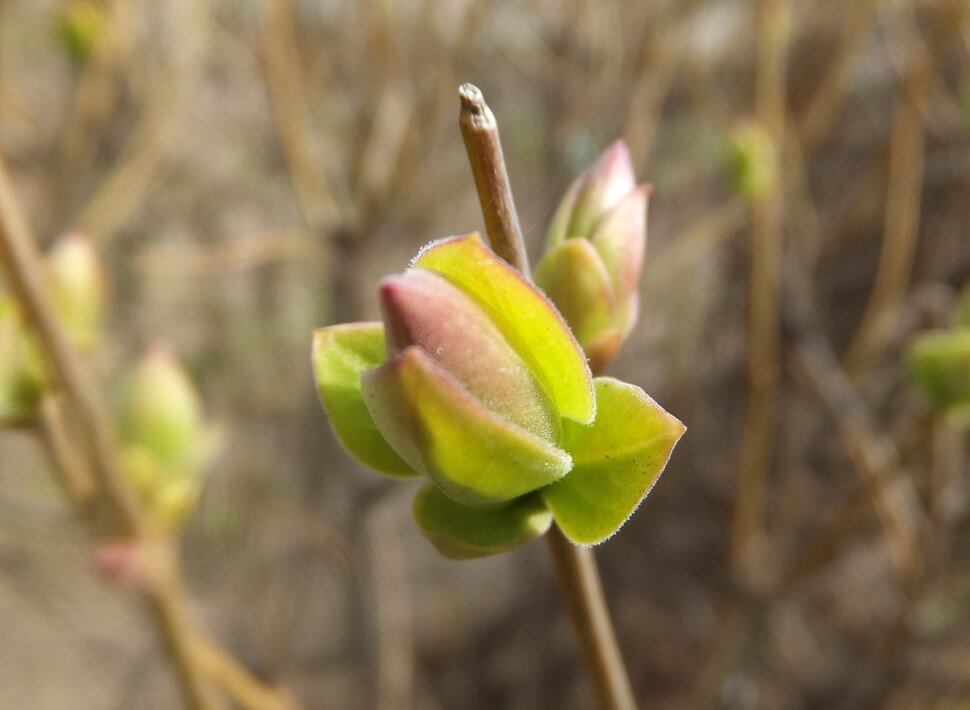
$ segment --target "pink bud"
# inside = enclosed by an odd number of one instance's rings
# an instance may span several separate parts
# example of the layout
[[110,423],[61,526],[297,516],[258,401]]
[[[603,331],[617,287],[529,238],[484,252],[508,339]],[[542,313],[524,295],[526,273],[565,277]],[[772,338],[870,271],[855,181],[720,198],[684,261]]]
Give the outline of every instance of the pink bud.
[[418,346],[452,376],[485,407],[544,439],[554,440],[558,433],[558,416],[552,403],[527,366],[478,303],[444,278],[424,269],[414,268],[403,274],[386,278],[380,285],[380,298],[389,355],[398,353],[413,345]]
[[[638,287],[646,246],[646,209],[651,187],[636,184],[629,152],[623,141],[616,141],[599,159],[576,180],[561,203],[550,228],[546,252],[536,271],[536,281],[560,309],[579,339],[588,358],[600,371],[611,360],[634,324],[638,313]],[[574,241],[588,241],[594,249],[578,249]]]
[[638,287],[646,248],[646,215],[648,198],[652,188],[648,184],[633,189],[612,208],[602,216],[591,236],[591,241],[599,254],[609,275],[616,303],[616,325],[624,336],[629,333],[636,319],[638,310]]
[[113,582],[138,584],[144,581],[146,577],[146,567],[140,544],[133,540],[115,540],[98,545],[95,551],[95,563],[98,570]]
[[554,218],[549,237],[551,244],[572,237],[588,237],[603,214],[615,205],[636,186],[636,182],[628,149],[621,140],[617,140],[601,155],[599,159],[578,177],[567,193]]

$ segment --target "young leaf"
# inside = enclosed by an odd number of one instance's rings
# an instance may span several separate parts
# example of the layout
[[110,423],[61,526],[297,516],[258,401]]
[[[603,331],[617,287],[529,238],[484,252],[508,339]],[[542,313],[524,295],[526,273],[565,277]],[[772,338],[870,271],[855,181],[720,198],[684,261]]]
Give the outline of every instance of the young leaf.
[[612,361],[623,342],[623,333],[613,324],[616,320],[616,304],[613,287],[600,255],[592,243],[584,239],[570,238],[547,253],[537,267],[534,280],[555,303],[575,334],[593,370],[602,370]]
[[642,186],[633,190],[601,217],[590,239],[600,256],[611,283],[616,300],[615,311],[615,325],[625,335],[630,331],[637,317],[638,287],[646,246],[646,212],[651,186]]
[[685,430],[684,425],[658,405],[638,387],[612,378],[601,377],[595,380],[599,414],[590,428],[564,422],[564,445],[574,458],[574,467],[568,476],[543,490],[542,494],[562,532],[574,542],[581,544],[597,544],[614,534],[632,514],[659,477],[675,445]]
[[382,366],[363,374],[362,389],[365,402],[377,426],[391,445],[411,466],[427,475],[454,501],[473,507],[493,507],[553,482],[569,472],[572,462],[567,453],[486,408],[418,346],[411,346]]
[[414,500],[413,513],[421,531],[440,553],[446,557],[457,560],[478,558],[502,552],[529,541],[545,533],[551,524],[552,516],[539,495],[533,494],[515,500],[508,506],[498,510],[486,511],[466,507],[455,502],[441,492],[435,485],[428,483],[420,489]]
[[392,476],[412,476],[417,474],[390,446],[378,430],[363,400],[361,392],[361,372],[379,365],[385,360],[385,342],[383,325],[379,323],[352,323],[315,330],[313,345],[313,365],[319,396],[329,416],[334,432],[347,450],[367,466]]
[[546,389],[562,417],[588,424],[594,418],[596,405],[589,368],[582,350],[562,317],[546,297],[520,274],[486,248],[477,232],[466,236],[446,239],[431,244],[420,253],[411,265],[439,273],[463,290],[481,305]]
[[612,325],[614,300],[610,279],[601,257],[590,241],[583,239],[568,239],[543,257],[535,271],[535,281],[556,305],[582,346]]

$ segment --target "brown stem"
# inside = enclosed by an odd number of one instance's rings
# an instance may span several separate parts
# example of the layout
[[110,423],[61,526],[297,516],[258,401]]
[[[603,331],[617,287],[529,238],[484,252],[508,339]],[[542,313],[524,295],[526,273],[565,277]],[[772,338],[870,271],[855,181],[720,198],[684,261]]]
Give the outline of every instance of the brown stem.
[[[239,706],[248,710],[294,710],[300,706],[287,690],[268,687],[256,678],[234,658],[212,642],[203,638],[187,625],[184,596],[177,578],[166,581],[163,575],[177,575],[178,569],[174,562],[164,567],[159,567],[156,572],[161,582],[146,589],[147,601],[152,614],[170,646],[175,648],[188,659],[188,652],[202,674],[227,692]],[[90,506],[97,491],[96,483],[84,460],[74,448],[68,436],[61,403],[56,395],[46,395],[41,403],[38,430],[45,450],[64,490],[82,520],[87,522],[93,511]],[[198,673],[187,665],[183,672],[194,675]]]
[[[636,704],[606,602],[593,550],[573,545],[554,524],[547,535],[550,550],[562,594],[579,639],[585,663],[596,688],[602,710],[635,710]],[[459,123],[472,168],[490,242],[495,253],[521,272],[526,278],[530,278],[528,260],[505,168],[496,119],[477,88],[467,83],[460,86],[461,110]]]
[[246,710],[298,710],[301,706],[287,689],[269,687],[257,679],[229,653],[215,643],[196,634],[191,640],[191,649],[193,657],[207,677],[224,689],[227,693],[238,705]]
[[812,389],[835,422],[844,447],[861,479],[871,496],[872,503],[881,521],[893,563],[902,578],[914,579],[919,575],[923,563],[920,546],[920,533],[924,515],[911,480],[905,475],[897,449],[891,437],[879,429],[847,373],[840,365],[827,339],[822,332],[814,309],[810,281],[798,259],[796,250],[788,260],[786,307],[788,326],[795,337],[796,361]]
[[464,83],[458,88],[461,105],[459,124],[471,167],[489,239],[495,252],[523,274],[529,275],[529,263],[512,195],[499,136],[498,125],[480,90],[470,83]]
[[29,228],[16,200],[3,161],[0,157],[0,258],[10,287],[19,301],[27,319],[34,328],[61,384],[78,416],[78,420],[88,444],[94,465],[92,470],[105,496],[111,503],[122,534],[135,535],[141,531],[141,518],[138,506],[123,484],[116,462],[115,445],[102,400],[58,324],[43,284],[42,267]]
[[[110,504],[118,534],[129,538],[144,539],[147,527],[143,513],[121,478],[113,430],[98,392],[59,326],[43,286],[42,265],[28,226],[15,197],[3,164],[0,158],[0,259],[9,284],[53,366],[54,374],[66,393],[88,444],[92,474],[105,501]],[[162,591],[149,592],[149,600],[151,609],[176,670],[185,706],[193,710],[211,710],[216,707],[209,698],[209,692],[187,653],[187,622],[182,600],[169,594],[165,586]],[[63,467],[66,484],[69,470],[80,457],[71,455],[63,426],[50,429],[45,435],[49,453]],[[71,500],[86,521],[92,523],[85,500],[79,498]],[[70,496],[73,490],[68,483],[66,490]],[[44,418],[53,412],[49,407]]]
[[60,399],[54,395],[46,395],[41,401],[37,428],[51,463],[51,467],[57,476],[67,495],[79,509],[85,509],[97,493],[97,485],[84,460],[73,447],[69,440]]
[[166,550],[161,568],[157,570],[157,578],[145,589],[145,599],[178,675],[183,701],[189,710],[215,710],[221,707],[221,703],[217,703],[203,673],[204,669],[193,652],[193,640],[194,634],[183,591],[180,584],[174,551]]
[[[765,517],[774,433],[777,392],[780,373],[779,297],[780,293],[784,219],[782,174],[779,168],[777,182],[753,202],[752,211],[748,339],[748,398],[732,533],[732,564],[739,581],[761,587],[764,582]],[[755,110],[758,120],[771,138],[776,154],[773,158],[777,167],[784,142],[786,69],[790,8],[790,0],[759,0],[757,5],[758,41],[755,74]]]
[[547,534],[550,552],[555,566],[560,588],[579,639],[585,662],[596,688],[602,710],[635,710],[636,704],[609,613],[592,548],[578,547],[570,542],[557,527],[553,526]]
[[297,49],[296,33],[291,2],[285,0],[266,3],[262,46],[270,100],[280,145],[304,220],[315,231],[340,219],[340,208],[332,187],[325,173],[309,116],[304,71]]
[[897,91],[889,147],[889,165],[882,248],[877,272],[862,321],[844,359],[845,369],[855,379],[870,369],[891,339],[898,321],[898,311],[907,294],[913,271],[919,232],[919,223],[925,156],[925,110],[928,99],[930,66],[929,60],[918,61]]

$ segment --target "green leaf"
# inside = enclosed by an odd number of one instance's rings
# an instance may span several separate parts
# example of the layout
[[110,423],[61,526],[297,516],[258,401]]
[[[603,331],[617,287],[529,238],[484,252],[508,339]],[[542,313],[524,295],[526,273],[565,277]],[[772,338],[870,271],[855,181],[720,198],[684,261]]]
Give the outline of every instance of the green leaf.
[[574,458],[574,468],[564,479],[544,489],[542,493],[560,528],[569,539],[580,544],[596,544],[613,535],[632,514],[659,477],[675,445],[685,430],[684,425],[658,405],[638,387],[604,376],[595,380],[599,413],[591,428],[564,422],[564,445]]
[[419,254],[412,265],[439,273],[461,288],[481,305],[543,385],[563,417],[587,424],[595,417],[596,404],[589,367],[583,352],[565,321],[548,299],[528,280],[485,247],[477,232],[466,236],[451,238],[432,243]]
[[458,504],[443,494],[435,485],[428,483],[420,489],[414,500],[413,513],[421,532],[441,554],[448,558],[457,560],[478,558],[502,552],[529,541],[545,533],[551,525],[552,516],[539,495],[533,494],[516,499],[507,507],[491,511],[479,510]]
[[328,414],[334,431],[344,447],[364,464],[381,472],[395,476],[412,476],[417,474],[388,444],[377,428],[363,400],[361,392],[361,372],[382,364],[385,357],[384,329],[382,323],[352,323],[315,330],[313,345],[313,360],[315,377],[320,398]]
[[376,424],[389,443],[411,466],[427,475],[454,501],[474,507],[493,507],[548,484],[564,476],[571,468],[571,458],[566,452],[487,409],[419,347],[411,346],[382,366],[363,375],[362,390],[366,404]]

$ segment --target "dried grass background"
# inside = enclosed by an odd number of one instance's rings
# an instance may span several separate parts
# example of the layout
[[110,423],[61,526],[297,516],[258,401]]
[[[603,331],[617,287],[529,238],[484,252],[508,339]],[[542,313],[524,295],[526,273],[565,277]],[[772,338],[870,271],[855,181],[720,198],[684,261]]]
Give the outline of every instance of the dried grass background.
[[[37,233],[46,241],[77,228],[96,238],[112,268],[111,337],[94,364],[107,383],[150,342],[166,340],[186,359],[229,439],[184,538],[188,578],[199,620],[264,678],[290,686],[309,708],[589,708],[592,700],[541,543],[481,562],[440,560],[409,519],[412,487],[362,470],[334,442],[311,384],[309,334],[319,324],[376,317],[375,283],[431,239],[483,227],[457,124],[457,85],[464,80],[480,85],[499,120],[520,217],[534,258],[557,200],[576,173],[618,135],[629,143],[639,176],[653,183],[642,322],[611,372],[644,388],[689,426],[660,484],[621,534],[597,550],[607,591],[639,700],[651,708],[963,708],[970,696],[970,524],[965,439],[933,415],[910,387],[900,358],[912,333],[946,321],[956,290],[970,275],[970,7],[962,0],[555,2],[100,0],[107,28],[88,61],[72,62],[56,29],[70,1],[0,1],[0,145]],[[172,677],[130,595],[106,585],[93,571],[90,544],[58,496],[33,438],[21,430],[0,433],[0,709],[176,708]],[[781,174],[776,187],[752,202],[736,197],[723,171],[724,142],[735,127],[754,118],[779,142]]]

